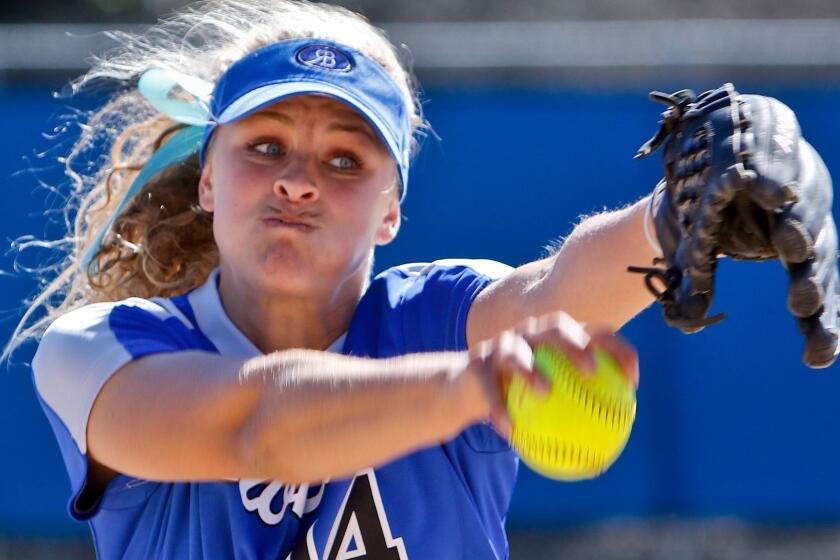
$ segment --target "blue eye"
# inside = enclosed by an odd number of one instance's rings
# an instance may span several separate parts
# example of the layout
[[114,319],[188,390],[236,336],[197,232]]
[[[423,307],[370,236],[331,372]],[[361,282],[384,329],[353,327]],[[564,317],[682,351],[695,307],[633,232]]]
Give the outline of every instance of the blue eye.
[[262,155],[269,156],[273,156],[282,155],[283,151],[280,145],[274,142],[261,142],[251,146],[251,149]]
[[349,156],[338,156],[329,160],[329,164],[335,168],[343,171],[350,170],[357,168],[359,164],[356,159]]

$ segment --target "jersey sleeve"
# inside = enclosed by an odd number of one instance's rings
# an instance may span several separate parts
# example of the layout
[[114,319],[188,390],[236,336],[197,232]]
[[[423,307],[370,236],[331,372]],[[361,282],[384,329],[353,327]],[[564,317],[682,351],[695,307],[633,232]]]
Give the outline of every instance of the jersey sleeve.
[[404,265],[393,270],[403,281],[402,289],[398,290],[401,299],[399,303],[405,347],[408,352],[463,350],[467,348],[466,327],[469,310],[477,294],[494,281],[507,275],[513,270],[510,266],[495,261],[478,259],[446,259],[429,263]]
[[86,518],[94,512],[102,495],[90,497],[90,489],[85,489],[87,469],[86,429],[89,415],[95,399],[104,384],[114,372],[130,361],[151,354],[189,349],[189,332],[184,318],[173,315],[172,310],[152,301],[133,298],[119,303],[93,304],[65,314],[52,323],[42,338],[32,362],[33,377],[38,397],[56,436],[71,481],[72,493],[69,512],[76,518]]
[[[513,269],[506,265],[493,261],[448,259],[423,265],[407,265],[398,269],[405,277],[400,303],[403,334],[406,338],[406,347],[412,352],[467,349],[466,322],[471,305],[477,295],[493,282],[509,274]],[[482,521],[487,531],[495,532],[496,539],[499,543],[504,541],[503,529],[497,521],[504,518],[509,506],[518,465],[518,459],[506,440],[499,436],[489,422],[479,422],[466,428],[456,437],[442,446],[462,482],[482,513]]]

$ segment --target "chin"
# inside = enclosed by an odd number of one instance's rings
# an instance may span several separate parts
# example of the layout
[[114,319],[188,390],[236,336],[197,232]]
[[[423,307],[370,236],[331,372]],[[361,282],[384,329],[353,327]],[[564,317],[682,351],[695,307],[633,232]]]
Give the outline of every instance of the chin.
[[261,265],[257,281],[263,291],[290,296],[302,296],[312,292],[317,285],[324,281],[324,276],[311,268],[287,261],[268,261]]
[[311,251],[303,252],[290,247],[278,245],[262,253],[255,262],[243,254],[238,255],[239,259],[230,259],[231,266],[239,267],[240,274],[249,277],[247,283],[267,295],[271,294],[281,297],[306,298],[315,296],[320,297],[333,292],[348,282],[354,283],[358,280],[364,283],[366,271],[369,265],[369,259],[339,258],[333,253],[322,253],[319,259],[313,259]]

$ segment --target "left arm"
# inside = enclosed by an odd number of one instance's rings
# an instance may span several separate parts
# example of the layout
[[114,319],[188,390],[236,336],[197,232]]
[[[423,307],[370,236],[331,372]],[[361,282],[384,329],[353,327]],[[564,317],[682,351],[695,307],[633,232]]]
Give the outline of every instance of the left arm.
[[[492,284],[478,295],[470,310],[467,323],[468,342],[471,346],[519,323],[528,317],[539,316],[555,311],[564,311],[581,322],[615,331],[650,304],[654,300],[640,277],[627,272],[627,266],[648,264],[656,255],[644,235],[645,208],[650,198],[646,197],[624,208],[587,217],[577,225],[559,250],[550,257],[523,265],[504,278]],[[653,224],[647,226],[653,231]]]

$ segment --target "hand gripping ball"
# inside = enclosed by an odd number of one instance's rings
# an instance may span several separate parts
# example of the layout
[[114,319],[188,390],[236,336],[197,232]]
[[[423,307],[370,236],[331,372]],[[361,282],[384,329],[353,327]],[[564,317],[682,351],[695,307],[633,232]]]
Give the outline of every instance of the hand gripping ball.
[[593,478],[607,469],[619,456],[629,437],[636,411],[636,400],[634,387],[621,371],[615,360],[602,350],[596,349],[597,370],[593,375],[580,372],[562,352],[547,346],[538,346],[534,353],[535,363],[549,379],[552,387],[548,396],[537,394],[520,376],[515,376],[508,387],[507,406],[513,426],[511,444],[525,463],[535,471],[550,478],[569,481]]

